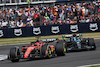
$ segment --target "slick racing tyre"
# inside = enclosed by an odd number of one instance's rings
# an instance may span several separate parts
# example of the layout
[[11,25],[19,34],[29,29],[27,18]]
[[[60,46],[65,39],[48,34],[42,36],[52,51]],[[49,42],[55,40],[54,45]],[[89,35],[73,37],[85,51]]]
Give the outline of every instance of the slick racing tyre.
[[93,47],[90,49],[92,50],[96,50],[96,47],[95,42],[93,38],[89,38],[89,46]]
[[52,53],[51,50],[50,45],[43,45],[41,48],[41,54],[44,56],[46,56],[46,58],[51,58],[52,57]]
[[65,44],[64,45],[63,41],[58,41],[60,42],[56,44],[55,48],[57,56],[64,56],[66,51]]
[[19,60],[20,52],[18,47],[15,47],[10,49],[10,54],[9,52],[10,56],[11,57],[9,57],[12,62],[18,62]]

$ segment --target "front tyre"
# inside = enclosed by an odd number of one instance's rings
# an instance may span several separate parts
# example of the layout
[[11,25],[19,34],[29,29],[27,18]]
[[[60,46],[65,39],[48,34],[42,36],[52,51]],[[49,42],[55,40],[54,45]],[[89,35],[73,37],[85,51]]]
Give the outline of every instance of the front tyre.
[[19,48],[15,47],[14,47],[10,49],[10,53],[9,57],[12,62],[18,62],[19,60],[20,53]]

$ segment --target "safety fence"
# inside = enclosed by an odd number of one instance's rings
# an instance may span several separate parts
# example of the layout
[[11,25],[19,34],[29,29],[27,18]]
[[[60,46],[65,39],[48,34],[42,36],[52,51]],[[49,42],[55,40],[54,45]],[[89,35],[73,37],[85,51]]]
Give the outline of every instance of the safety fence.
[[65,34],[69,33],[67,34],[72,33],[83,33],[96,32],[100,32],[100,22],[91,22],[89,23],[82,23],[68,24],[58,25],[54,25],[40,26],[29,27],[15,28],[10,28],[0,29],[0,38],[9,38],[20,37],[24,37],[37,36],[41,36],[54,35]]

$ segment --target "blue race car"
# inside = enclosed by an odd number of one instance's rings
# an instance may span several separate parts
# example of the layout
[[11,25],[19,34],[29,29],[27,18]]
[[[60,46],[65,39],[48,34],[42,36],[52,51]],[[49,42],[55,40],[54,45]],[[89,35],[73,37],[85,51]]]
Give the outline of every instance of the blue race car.
[[96,48],[95,42],[93,38],[82,38],[82,34],[75,34],[71,35],[63,35],[62,37],[64,41],[64,43],[66,46],[66,50],[67,52],[72,51],[86,50],[95,50]]

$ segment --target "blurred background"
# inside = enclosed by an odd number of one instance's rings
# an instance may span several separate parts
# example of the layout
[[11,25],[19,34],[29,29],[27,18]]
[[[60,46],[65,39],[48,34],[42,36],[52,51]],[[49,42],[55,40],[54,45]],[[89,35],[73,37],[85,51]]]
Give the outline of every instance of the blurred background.
[[60,24],[60,25],[65,24],[82,23],[96,22],[100,21],[100,0],[0,0],[0,28],[10,28],[23,27],[27,27],[36,26],[45,25]]

